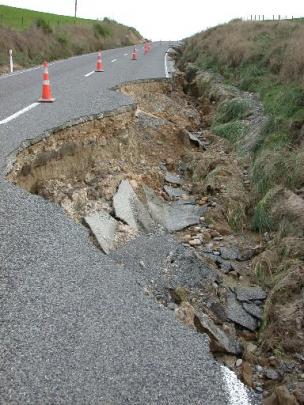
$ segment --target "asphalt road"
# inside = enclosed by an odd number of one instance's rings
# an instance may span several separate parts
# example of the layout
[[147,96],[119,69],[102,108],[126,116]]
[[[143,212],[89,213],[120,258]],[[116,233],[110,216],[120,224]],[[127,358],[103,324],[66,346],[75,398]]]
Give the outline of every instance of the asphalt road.
[[130,61],[131,48],[114,49],[103,53],[105,72],[84,77],[95,68],[96,55],[88,55],[58,62],[50,66],[50,78],[56,102],[52,104],[42,104],[6,123],[1,122],[23,108],[36,102],[40,95],[42,68],[0,78],[0,247],[1,341],[0,404],[241,404],[251,403],[246,390],[227,369],[215,362],[209,352],[207,337],[196,333],[178,323],[172,312],[163,308],[145,294],[132,269],[132,264],[123,267],[96,249],[89,240],[86,230],[65,216],[63,210],[39,197],[29,194],[5,181],[4,175],[9,156],[26,140],[40,136],[50,129],[74,120],[131,104],[132,100],[111,88],[119,83],[136,79],[165,76],[164,57],[170,43],[154,43],[150,54],[144,57],[141,48],[139,61]]

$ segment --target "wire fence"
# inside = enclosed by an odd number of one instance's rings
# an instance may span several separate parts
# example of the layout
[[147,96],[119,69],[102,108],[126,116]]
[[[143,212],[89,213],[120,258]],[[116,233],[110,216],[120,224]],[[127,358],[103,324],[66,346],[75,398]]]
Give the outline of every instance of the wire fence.
[[287,21],[285,20],[292,21],[303,21],[304,23],[304,17],[298,17],[283,15],[278,14],[276,15],[274,14],[270,16],[267,16],[263,14],[252,14],[252,15],[242,18],[243,21]]

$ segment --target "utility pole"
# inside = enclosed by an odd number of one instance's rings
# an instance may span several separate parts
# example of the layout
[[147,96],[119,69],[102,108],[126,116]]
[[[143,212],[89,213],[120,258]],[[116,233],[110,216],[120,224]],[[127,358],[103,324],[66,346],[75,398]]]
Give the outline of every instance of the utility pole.
[[75,19],[77,16],[77,0],[75,0]]

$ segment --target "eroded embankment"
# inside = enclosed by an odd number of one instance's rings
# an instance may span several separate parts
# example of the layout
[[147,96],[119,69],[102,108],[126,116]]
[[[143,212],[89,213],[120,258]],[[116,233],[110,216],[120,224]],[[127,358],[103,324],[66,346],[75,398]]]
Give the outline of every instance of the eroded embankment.
[[[215,110],[212,102],[195,107],[194,100],[184,94],[176,82],[154,80],[124,85],[120,88],[137,102],[137,109],[129,109],[58,131],[18,153],[14,166],[8,175],[10,181],[61,206],[69,216],[89,227],[95,243],[107,253],[119,248],[119,257],[133,253],[126,243],[138,235],[147,235],[136,239],[136,251],[151,249],[151,256],[170,239],[169,233],[173,233],[181,243],[174,252],[170,251],[160,264],[151,259],[137,260],[141,274],[147,282],[145,290],[147,294],[154,294],[158,301],[176,312],[177,318],[192,328],[209,335],[211,350],[229,367],[235,370],[245,383],[259,392],[269,393],[270,388],[284,377],[285,371],[269,353],[263,353],[258,341],[258,332],[263,316],[263,303],[266,297],[265,291],[257,287],[251,269],[252,261],[264,248],[259,236],[246,231],[246,211],[249,206],[249,186],[246,166],[241,166],[229,142],[213,134],[208,127]],[[297,366],[291,373],[299,374]],[[234,232],[237,224],[240,231]]]

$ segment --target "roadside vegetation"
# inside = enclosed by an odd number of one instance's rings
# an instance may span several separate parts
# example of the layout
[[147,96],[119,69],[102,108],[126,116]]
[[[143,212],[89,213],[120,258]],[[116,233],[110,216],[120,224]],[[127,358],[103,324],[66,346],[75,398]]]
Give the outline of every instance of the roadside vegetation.
[[[224,83],[236,86],[242,90],[257,93],[263,104],[264,112],[268,117],[267,123],[263,126],[262,135],[252,151],[253,162],[251,176],[254,187],[257,206],[254,217],[253,226],[255,230],[268,231],[278,228],[279,224],[269,218],[264,208],[272,204],[264,204],[265,199],[269,200],[272,189],[278,186],[286,187],[294,192],[304,187],[304,166],[303,162],[304,150],[304,54],[303,50],[304,36],[304,19],[293,21],[271,22],[244,22],[237,20],[208,30],[187,39],[179,60],[179,65],[183,70],[190,61],[196,68],[220,74],[224,79]],[[228,99],[219,104],[213,126],[215,132],[235,143],[238,139],[246,134],[246,125],[244,120],[252,108],[242,100]]]
[[238,20],[209,29],[185,40],[183,46],[177,50],[177,62],[180,69],[185,72],[186,83],[185,90],[198,98],[203,109],[207,100],[215,109],[210,125],[213,132],[219,136],[228,139],[234,146],[249,175],[251,186],[251,206],[246,212],[249,228],[260,233],[264,246],[264,251],[254,260],[252,274],[256,281],[269,290],[261,336],[265,350],[275,350],[281,354],[295,352],[299,344],[299,333],[301,313],[299,302],[303,306],[302,294],[304,286],[303,246],[304,240],[304,54],[303,50],[304,36],[304,18],[291,21],[245,22]]
[[134,28],[125,26],[105,17],[102,21],[96,20],[91,20],[38,12],[5,6],[0,6],[0,73],[8,71],[8,50],[13,48],[14,60],[17,66],[26,67],[42,63],[44,59],[51,61],[85,53],[97,51],[99,49],[107,49],[115,47],[131,45],[142,41],[142,37]]

